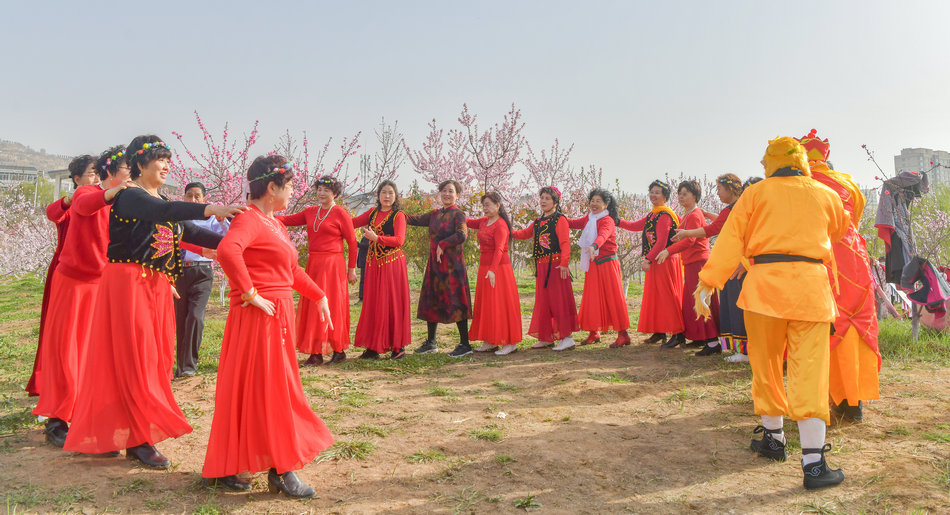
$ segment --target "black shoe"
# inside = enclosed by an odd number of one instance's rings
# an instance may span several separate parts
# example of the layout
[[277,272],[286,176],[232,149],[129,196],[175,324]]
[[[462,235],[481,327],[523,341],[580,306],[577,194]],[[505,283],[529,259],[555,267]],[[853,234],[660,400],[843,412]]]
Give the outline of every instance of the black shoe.
[[808,465],[802,465],[804,475],[803,484],[805,489],[812,490],[833,486],[839,484],[844,481],[845,477],[844,473],[839,469],[832,470],[828,468],[824,454],[832,448],[831,444],[825,444],[821,449],[802,449],[803,455],[808,454],[821,454],[821,459],[817,462],[812,463]]
[[367,349],[359,357],[359,359],[370,360],[374,360],[379,359],[379,352]]
[[843,400],[840,404],[835,407],[840,417],[849,419],[855,422],[861,422],[863,419],[863,402],[859,401],[857,406],[850,406],[847,400]]
[[340,363],[346,360],[346,354],[344,351],[338,352],[334,351],[332,358],[325,364],[330,365]]
[[276,469],[270,468],[268,475],[268,483],[270,493],[275,493],[281,491],[289,496],[297,498],[309,498],[314,496],[315,492],[313,488],[300,481],[293,471],[278,475]]
[[397,351],[398,350],[393,350],[390,357],[391,360],[396,360],[404,358],[406,355],[405,349],[400,349]]
[[661,345],[661,348],[671,349],[676,347],[681,344],[685,343],[685,337],[684,333],[679,333],[671,336],[667,342]]
[[44,432],[47,441],[53,445],[60,448],[64,446],[65,441],[68,431],[68,427],[65,421],[57,418],[50,418],[46,420]]
[[704,348],[700,350],[695,353],[696,356],[707,356],[717,354],[722,354],[722,349],[720,345],[716,345],[711,347],[707,344]]
[[128,459],[134,459],[139,461],[148,467],[166,469],[169,467],[169,460],[164,456],[153,446],[148,443],[129,448],[125,451]]
[[773,434],[780,434],[784,431],[782,429],[770,430],[760,425],[754,429],[753,434],[764,433],[763,438],[759,440],[752,439],[750,448],[763,456],[776,461],[785,461],[787,457],[785,449],[785,443],[779,441],[772,437]]
[[425,354],[437,352],[438,349],[437,344],[434,340],[425,340],[421,345],[421,346],[414,350],[414,354]]
[[665,340],[666,338],[666,334],[664,333],[652,333],[654,334],[643,342],[646,343],[658,343]]
[[324,364],[324,358],[322,354],[311,354],[307,360],[302,364],[305,366],[318,366]]
[[456,358],[460,358],[472,354],[473,350],[470,344],[464,343],[460,343],[453,351],[448,354],[449,357]]
[[234,491],[249,491],[252,486],[248,483],[242,481],[235,475],[216,478],[202,478],[201,482],[203,486],[211,488],[223,488]]

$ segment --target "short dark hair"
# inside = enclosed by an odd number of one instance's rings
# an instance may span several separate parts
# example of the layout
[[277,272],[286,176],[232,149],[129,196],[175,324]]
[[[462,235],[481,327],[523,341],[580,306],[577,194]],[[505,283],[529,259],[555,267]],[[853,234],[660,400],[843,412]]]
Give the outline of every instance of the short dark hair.
[[691,179],[682,181],[678,186],[677,192],[681,192],[684,188],[688,191],[693,194],[696,202],[698,202],[701,198],[701,189],[698,181]]
[[321,186],[328,188],[333,193],[334,197],[338,197],[342,192],[342,184],[339,180],[334,177],[330,176],[322,176],[317,179],[314,184],[314,189],[315,189]]
[[[126,154],[126,159],[130,167],[130,175],[132,179],[138,178],[141,174],[141,168],[158,159],[170,159],[172,155],[170,149],[166,146],[161,138],[155,135],[142,135],[133,139],[127,147]],[[160,143],[163,145],[151,145],[155,143]],[[146,144],[150,147],[144,148]]]
[[[274,183],[278,188],[282,188],[294,177],[293,168],[286,169],[287,159],[279,155],[263,155],[256,158],[249,167],[247,173],[247,178],[249,182],[250,195],[250,199],[258,199],[264,196],[268,188],[269,184]],[[273,169],[278,169],[277,173]]]
[[456,180],[452,179],[448,179],[441,182],[438,186],[438,191],[441,192],[447,185],[451,184],[454,188],[457,195],[461,195],[462,191],[462,186],[460,182]]
[[93,163],[98,159],[94,156],[86,154],[75,157],[68,165],[68,169],[70,173],[70,177],[81,177],[90,163]]
[[198,181],[189,183],[184,187],[184,193],[193,188],[199,188],[203,196],[207,196],[207,191],[204,184]]
[[649,186],[648,191],[652,190],[653,187],[660,187],[662,193],[666,200],[669,200],[670,195],[671,191],[671,188],[669,184],[663,181],[658,179],[651,182]]
[[114,176],[121,165],[126,163],[126,158],[124,154],[126,149],[125,145],[116,145],[102,152],[99,156],[96,162],[96,170],[101,180],[106,180],[110,174]]
[[381,209],[382,207],[379,201],[379,197],[381,193],[382,188],[386,186],[391,186],[395,193],[395,199],[391,209],[394,211],[399,211],[401,208],[401,199],[397,185],[393,181],[389,180],[383,180],[379,185],[376,190],[376,197],[377,199],[376,204],[378,209]]
[[544,186],[539,191],[539,196],[546,193],[550,196],[555,203],[555,209],[559,211],[560,207],[560,203],[561,197],[559,190],[553,186]]

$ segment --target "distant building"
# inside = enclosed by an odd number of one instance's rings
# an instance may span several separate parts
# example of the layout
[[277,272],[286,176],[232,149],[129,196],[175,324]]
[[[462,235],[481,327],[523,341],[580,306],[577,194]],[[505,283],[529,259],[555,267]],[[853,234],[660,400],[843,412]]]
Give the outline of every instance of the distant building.
[[36,168],[31,166],[13,165],[8,165],[0,164],[0,187],[16,186],[24,182],[36,182],[38,174],[43,173]]
[[950,187],[950,152],[923,148],[906,148],[901,150],[901,154],[894,157],[896,174],[907,171],[925,172],[937,165],[942,165],[927,173],[931,185],[938,184]]

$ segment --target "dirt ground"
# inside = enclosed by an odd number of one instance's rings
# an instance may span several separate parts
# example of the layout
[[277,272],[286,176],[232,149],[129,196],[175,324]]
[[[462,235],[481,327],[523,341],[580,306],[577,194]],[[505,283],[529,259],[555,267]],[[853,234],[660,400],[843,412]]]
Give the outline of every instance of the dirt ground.
[[[321,367],[302,369],[302,381],[317,413],[327,422],[341,446],[335,451],[362,454],[364,459],[328,459],[309,464],[298,475],[318,491],[315,499],[300,501],[266,491],[266,473],[254,475],[251,493],[216,492],[198,486],[212,416],[215,380],[213,371],[172,383],[176,397],[195,429],[190,435],[157,445],[173,461],[170,471],[146,470],[123,458],[91,457],[65,452],[45,444],[40,424],[0,438],[0,491],[9,513],[61,511],[104,512],[469,513],[538,511],[548,513],[706,513],[823,513],[950,512],[950,370],[926,364],[895,364],[882,371],[882,398],[866,408],[864,423],[829,427],[828,439],[835,447],[828,460],[848,475],[843,486],[811,493],[803,490],[796,428],[788,422],[790,461],[778,464],[752,454],[748,447],[756,421],[749,393],[751,374],[746,364],[728,364],[719,357],[693,357],[694,348],[667,350],[647,344],[609,350],[605,342],[565,352],[521,349],[508,357],[480,354],[454,361],[443,354],[372,363],[351,361],[339,368]],[[439,334],[443,353],[451,349],[456,334],[445,327]],[[217,307],[210,318],[225,317]]]

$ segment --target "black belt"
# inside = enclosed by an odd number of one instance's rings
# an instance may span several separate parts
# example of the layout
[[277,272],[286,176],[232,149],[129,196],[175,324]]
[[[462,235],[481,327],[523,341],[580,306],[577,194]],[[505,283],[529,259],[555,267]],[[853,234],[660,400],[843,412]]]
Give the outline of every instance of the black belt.
[[764,254],[753,257],[753,264],[773,263],[784,262],[806,262],[820,264],[824,262],[820,259],[803,256],[787,254]]
[[183,263],[183,267],[187,268],[191,267],[200,266],[206,266],[210,267],[213,263],[209,261],[184,261]]

